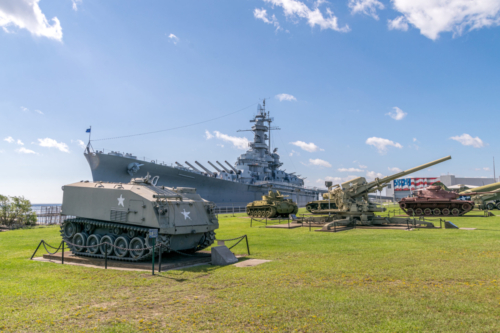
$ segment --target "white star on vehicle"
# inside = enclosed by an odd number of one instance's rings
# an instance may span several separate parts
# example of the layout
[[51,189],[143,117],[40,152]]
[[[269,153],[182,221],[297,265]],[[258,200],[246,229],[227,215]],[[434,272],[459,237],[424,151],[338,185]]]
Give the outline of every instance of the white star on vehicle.
[[187,217],[188,218],[191,220],[191,218],[189,216],[190,212],[186,212],[184,208],[183,212],[180,213],[183,215],[184,215],[186,221]]
[[121,194],[119,198],[117,198],[118,202],[118,206],[122,205],[120,206],[124,207],[124,203],[125,197],[124,199],[122,195]]

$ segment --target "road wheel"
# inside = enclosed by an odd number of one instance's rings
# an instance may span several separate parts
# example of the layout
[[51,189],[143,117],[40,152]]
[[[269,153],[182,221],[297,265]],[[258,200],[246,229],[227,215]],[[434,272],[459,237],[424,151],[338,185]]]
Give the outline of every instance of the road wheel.
[[101,240],[102,236],[97,234],[93,234],[88,237],[86,245],[91,247],[88,248],[88,252],[94,254],[98,254],[100,250],[99,247],[100,242],[101,244]]
[[71,222],[66,222],[63,229],[64,233],[64,236],[69,239],[71,239],[74,235],[80,231],[80,229],[81,229],[79,224]]
[[101,242],[100,249],[102,254],[105,254],[106,250],[108,256],[113,254],[114,250],[113,246],[110,245],[113,245],[116,238],[114,235],[106,235],[101,238]]
[[471,207],[469,203],[465,203],[463,204],[462,205],[462,210],[466,211],[470,210]]
[[500,201],[498,204],[497,202],[496,208],[500,210]]
[[142,237],[134,237],[129,243],[129,252],[131,257],[135,259],[142,257],[146,252],[145,247],[144,238]]
[[406,211],[407,215],[409,216],[413,216],[414,214],[414,212],[412,208],[408,208]]
[[130,240],[127,236],[121,236],[115,239],[114,245],[116,246],[115,250],[115,254],[119,257],[124,257],[128,254],[129,250],[129,246]]
[[449,215],[450,215],[450,210],[448,208],[444,208],[442,211],[442,214],[446,216]]
[[495,207],[496,206],[492,203],[488,203],[486,206],[488,210],[493,210]]
[[457,208],[453,208],[451,211],[452,215],[455,216],[459,216],[460,212],[461,211]]
[[80,232],[75,235],[72,242],[73,243],[75,244],[74,249],[75,251],[79,252],[83,252],[87,243],[87,241],[88,235],[84,232]]
[[432,210],[430,208],[426,208],[425,210],[424,208],[424,215],[428,216],[432,215]]
[[437,216],[440,215],[441,215],[441,210],[439,208],[435,208],[434,210],[433,208],[433,215]]
[[418,216],[424,215],[423,214],[423,210],[421,208],[417,208],[415,211],[415,215]]

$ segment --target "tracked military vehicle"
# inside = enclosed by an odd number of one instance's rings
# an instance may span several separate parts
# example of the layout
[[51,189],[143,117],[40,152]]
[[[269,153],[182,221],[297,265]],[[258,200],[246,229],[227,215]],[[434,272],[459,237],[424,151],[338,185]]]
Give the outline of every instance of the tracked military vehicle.
[[492,210],[496,208],[500,210],[500,182],[482,186],[460,192],[459,195],[464,196],[470,196],[477,208],[483,210]]
[[[318,200],[307,203],[306,208],[307,211],[314,214],[322,214],[322,211],[328,209],[336,209],[337,207],[332,199],[332,195],[331,191],[326,193],[322,194],[323,200]],[[332,185],[331,182],[326,182],[326,186],[329,187]]]
[[[65,220],[61,227],[61,236],[75,255],[102,258],[107,251],[107,258],[130,261],[137,261],[151,258],[153,241],[148,237],[150,229],[158,229],[157,244],[161,244],[161,252],[179,251],[188,252],[199,251],[211,245],[215,239],[215,231],[219,225],[214,210],[214,204],[201,198],[193,188],[169,188],[162,186],[156,186],[158,176],[151,178],[148,174],[145,178],[133,178],[129,184],[84,181],[64,186],[62,214],[76,217]],[[108,243],[114,246],[109,246],[103,243]]]
[[298,208],[297,204],[290,199],[285,199],[285,196],[280,193],[280,191],[272,192],[274,191],[269,191],[268,195],[262,196],[262,200],[252,202],[247,205],[246,210],[248,216],[253,217],[261,218],[262,217],[274,218],[275,217],[286,217],[290,214],[295,214],[298,212]]

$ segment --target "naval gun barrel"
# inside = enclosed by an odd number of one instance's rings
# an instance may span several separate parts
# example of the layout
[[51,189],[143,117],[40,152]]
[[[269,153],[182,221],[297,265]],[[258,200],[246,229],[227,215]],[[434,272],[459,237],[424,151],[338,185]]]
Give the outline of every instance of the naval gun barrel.
[[225,168],[223,164],[222,164],[218,161],[215,162],[222,167],[227,173],[230,173],[228,169]]
[[458,194],[463,195],[473,195],[470,193],[485,192],[489,192],[494,191],[500,189],[500,182],[498,182],[496,183],[490,184],[474,188],[463,191]]
[[231,165],[229,162],[228,163],[226,159],[225,162],[235,173],[236,174],[239,172],[232,166]]
[[198,172],[202,172],[196,168],[188,162],[186,161],[184,162],[194,170]]
[[209,174],[211,175],[214,173],[212,172],[206,168],[200,163],[197,161],[194,162]]
[[361,194],[370,192],[376,188],[380,189],[386,186],[385,184],[391,181],[396,179],[432,166],[443,162],[451,159],[451,156],[447,156],[436,160],[419,166],[388,176],[381,178],[382,179],[377,178],[373,181],[359,187],[355,190],[356,194]]
[[174,162],[179,166],[184,168],[186,167],[181,164],[177,162]]
[[216,171],[220,173],[222,171],[219,169],[213,164],[209,161],[208,162],[215,170],[216,168]]

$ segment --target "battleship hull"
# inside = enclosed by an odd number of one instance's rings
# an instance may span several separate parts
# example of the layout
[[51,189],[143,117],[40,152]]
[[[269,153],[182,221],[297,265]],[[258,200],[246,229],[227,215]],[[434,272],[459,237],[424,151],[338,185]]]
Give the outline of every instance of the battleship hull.
[[267,194],[270,188],[280,190],[282,194],[287,195],[302,208],[310,201],[317,200],[320,191],[278,182],[270,182],[256,185],[221,179],[183,170],[166,165],[153,162],[140,161],[136,159],[99,153],[84,153],[91,169],[93,181],[117,182],[128,183],[132,178],[127,171],[128,164],[139,161],[142,165],[137,173],[132,177],[143,177],[148,174],[160,177],[157,185],[171,187],[193,187],[202,198],[213,202],[220,207],[242,207],[255,200],[260,200],[262,196]]

